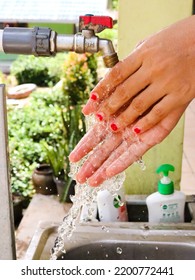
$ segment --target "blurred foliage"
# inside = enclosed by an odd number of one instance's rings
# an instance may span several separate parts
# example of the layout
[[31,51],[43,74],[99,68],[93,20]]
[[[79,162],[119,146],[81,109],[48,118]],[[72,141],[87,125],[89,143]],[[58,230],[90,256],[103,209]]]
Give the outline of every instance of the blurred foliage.
[[95,55],[87,54],[82,55],[74,53],[68,53],[61,69],[61,87],[56,86],[46,91],[37,90],[31,94],[28,104],[21,108],[10,106],[8,108],[8,126],[10,153],[11,173],[11,184],[13,193],[18,193],[26,197],[33,197],[34,191],[31,180],[32,173],[35,167],[42,163],[50,163],[53,169],[55,176],[63,176],[63,179],[68,180],[70,179],[68,175],[70,166],[69,165],[68,155],[86,132],[85,121],[81,112],[84,102],[85,104],[91,90],[97,82],[97,60]]
[[85,119],[82,113],[82,107],[86,102],[92,89],[97,82],[97,58],[95,54],[77,54],[73,52],[70,52],[64,64],[63,71],[62,86],[62,90],[65,101],[66,106],[61,111],[61,116],[62,120],[64,137],[62,141],[56,145],[50,146],[46,142],[44,146],[46,150],[49,162],[52,167],[54,171],[55,177],[61,179],[62,177],[65,181],[67,187],[65,191],[63,200],[66,200],[66,197],[68,189],[67,189],[70,184],[71,178],[69,178],[70,166],[68,156],[85,133],[86,131]]
[[118,10],[118,3],[119,5],[118,0],[112,0],[112,8],[116,10]]
[[11,176],[11,185],[13,193],[17,193],[23,196],[28,196],[32,197],[34,190],[31,182],[32,170],[39,164],[47,161],[46,155],[41,146],[41,141],[45,140],[52,145],[58,143],[62,138],[62,129],[60,111],[58,103],[60,99],[59,93],[55,92],[47,92],[45,95],[41,92],[37,92],[32,94],[29,104],[21,108],[14,107],[8,108],[8,130],[10,154]]
[[15,76],[18,83],[19,84],[30,83],[34,83],[38,86],[52,86],[57,83],[60,79],[61,77],[64,60],[66,59],[67,54],[65,53],[60,53],[53,57],[36,57],[32,55],[19,55],[16,60],[12,63],[11,68],[11,74]]

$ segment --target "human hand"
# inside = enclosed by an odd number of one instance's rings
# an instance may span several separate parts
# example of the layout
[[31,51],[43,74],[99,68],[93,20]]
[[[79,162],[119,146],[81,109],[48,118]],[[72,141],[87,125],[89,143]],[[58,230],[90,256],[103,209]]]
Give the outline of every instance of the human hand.
[[183,105],[183,106],[175,110],[152,128],[143,133],[138,136],[133,133],[131,127],[128,127],[120,133],[120,131],[116,133],[108,132],[107,123],[103,122],[94,125],[80,141],[70,155],[69,158],[71,162],[77,162],[87,155],[88,155],[87,159],[79,170],[76,176],[76,180],[81,184],[87,181],[90,186],[98,186],[106,180],[123,171],[134,162],[141,158],[144,153],[152,147],[162,141],[172,130],[175,126],[188,105]]
[[83,109],[84,115],[95,114],[99,120],[109,121],[109,125],[112,131],[122,131],[124,128],[133,124],[132,129],[137,133],[142,133],[150,129],[162,120],[174,110],[190,102],[195,96],[195,81],[194,77],[195,65],[195,15],[178,22],[146,39],[125,59],[117,64],[99,83],[91,93],[91,97]]

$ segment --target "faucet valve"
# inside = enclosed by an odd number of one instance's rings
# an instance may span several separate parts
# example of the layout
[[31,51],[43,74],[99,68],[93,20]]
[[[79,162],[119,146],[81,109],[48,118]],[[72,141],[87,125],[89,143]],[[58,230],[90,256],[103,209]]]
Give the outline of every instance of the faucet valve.
[[111,40],[101,39],[94,34],[102,31],[107,28],[113,28],[113,20],[111,17],[107,16],[96,16],[89,14],[88,15],[82,16],[79,17],[79,31],[82,32],[82,36],[78,34],[78,37],[77,42],[79,42],[80,38],[83,38],[83,43],[74,44],[77,46],[82,47],[81,51],[79,50],[78,52],[88,51],[91,52],[96,52],[100,50],[103,54],[103,58],[105,66],[109,68],[113,67],[119,60],[117,54],[114,49]]
[[84,16],[80,16],[79,19],[79,29],[80,33],[82,30],[94,30],[94,33],[98,33],[102,31],[107,28],[113,28],[113,21],[111,17],[107,16],[98,16],[90,15],[86,15]]

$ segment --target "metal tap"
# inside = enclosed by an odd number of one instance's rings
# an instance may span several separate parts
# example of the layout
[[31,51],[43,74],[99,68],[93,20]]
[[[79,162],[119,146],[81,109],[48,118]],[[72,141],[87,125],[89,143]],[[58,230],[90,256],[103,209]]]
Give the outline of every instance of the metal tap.
[[0,50],[6,53],[19,54],[32,54],[36,56],[53,56],[59,52],[69,51],[73,51],[77,53],[83,53],[87,52],[91,53],[95,53],[100,51],[102,54],[105,66],[109,68],[113,67],[118,61],[118,57],[115,51],[111,40],[103,39],[95,35],[95,34],[100,32],[106,28],[113,28],[113,23],[112,18],[107,16],[102,16],[86,15],[84,16],[80,16],[79,21],[79,32],[73,35],[58,34],[54,31],[49,28],[37,27],[32,28],[12,27],[7,27],[0,31]]

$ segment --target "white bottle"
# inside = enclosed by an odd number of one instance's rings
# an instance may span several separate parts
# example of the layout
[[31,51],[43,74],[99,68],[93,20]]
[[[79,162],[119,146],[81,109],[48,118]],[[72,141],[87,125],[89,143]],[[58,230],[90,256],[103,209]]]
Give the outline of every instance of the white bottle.
[[180,191],[174,190],[174,184],[168,176],[169,171],[174,171],[175,169],[173,165],[167,164],[163,164],[155,171],[158,173],[162,172],[164,175],[158,183],[158,191],[150,195],[146,198],[146,202],[148,211],[149,222],[154,223],[184,223],[184,218],[185,200],[186,198],[184,193]]
[[94,221],[92,222],[97,221],[98,221],[97,218],[97,203],[95,202],[90,202],[92,203],[84,204],[82,207],[81,213],[80,216],[80,221],[83,222]]
[[125,198],[124,195],[123,190],[121,190],[116,194],[118,195],[113,195],[107,190],[100,190],[97,195],[97,204],[98,208],[99,220],[103,222],[117,222],[128,221],[128,215],[127,211]]

